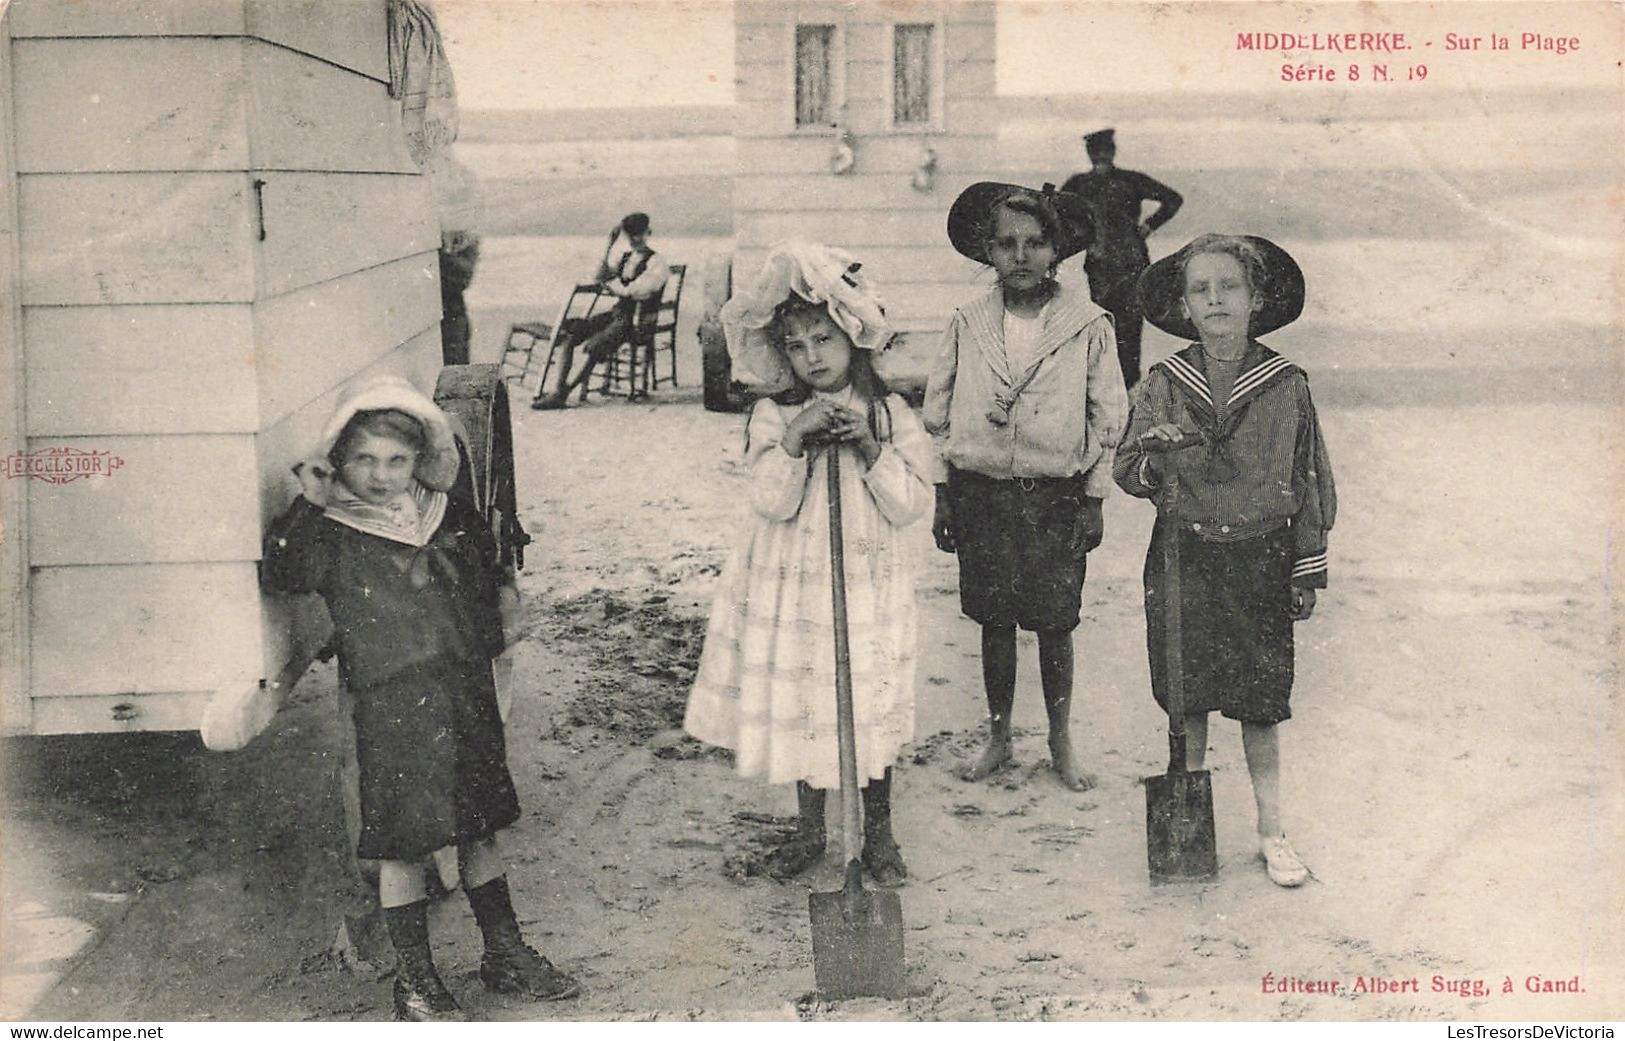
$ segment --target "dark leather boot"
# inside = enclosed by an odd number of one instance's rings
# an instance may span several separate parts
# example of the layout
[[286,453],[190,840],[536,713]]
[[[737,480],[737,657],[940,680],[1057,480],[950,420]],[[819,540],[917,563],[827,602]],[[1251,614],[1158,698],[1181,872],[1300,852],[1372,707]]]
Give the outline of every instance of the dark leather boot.
[[823,859],[826,847],[826,792],[801,781],[797,781],[797,793],[799,814],[796,834],[773,850],[766,859],[767,872],[774,878],[783,880],[795,877],[817,864]]
[[579,992],[579,984],[574,978],[556,968],[548,959],[524,942],[512,906],[505,874],[466,892],[484,939],[484,949],[480,969],[480,979],[486,988],[496,993],[518,996],[535,1001],[560,1000],[576,996]]
[[426,900],[401,907],[385,908],[383,913],[397,957],[397,972],[393,987],[393,1006],[396,1019],[413,1022],[466,1022],[468,1017],[438,975],[428,943]]
[[893,772],[889,767],[882,778],[871,780],[862,790],[864,813],[864,842],[861,859],[876,884],[888,888],[895,888],[904,884],[909,876],[891,829],[891,787]]

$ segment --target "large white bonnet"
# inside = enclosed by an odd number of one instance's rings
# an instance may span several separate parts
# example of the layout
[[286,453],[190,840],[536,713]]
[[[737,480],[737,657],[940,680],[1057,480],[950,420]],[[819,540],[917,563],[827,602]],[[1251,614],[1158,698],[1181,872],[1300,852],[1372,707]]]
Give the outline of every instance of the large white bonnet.
[[859,274],[860,265],[845,251],[794,238],[774,244],[754,280],[735,292],[720,313],[729,353],[738,377],[770,393],[789,387],[794,380],[781,351],[772,343],[767,331],[776,308],[793,294],[808,302],[824,305],[833,320],[861,350],[875,351],[884,347],[893,335],[873,286]]
[[438,491],[449,491],[456,480],[460,459],[451,424],[447,416],[433,401],[405,379],[393,376],[379,376],[363,380],[346,389],[334,414],[324,429],[312,455],[327,459],[347,423],[358,413],[377,410],[397,410],[418,420],[427,436],[427,448],[418,461],[414,475],[421,484]]

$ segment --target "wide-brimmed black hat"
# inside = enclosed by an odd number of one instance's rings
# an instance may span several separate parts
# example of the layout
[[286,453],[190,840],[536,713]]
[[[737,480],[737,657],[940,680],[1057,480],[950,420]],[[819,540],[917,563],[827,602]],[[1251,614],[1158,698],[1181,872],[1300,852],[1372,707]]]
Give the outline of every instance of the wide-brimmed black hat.
[[1185,258],[1196,253],[1229,253],[1228,249],[1218,248],[1226,241],[1242,240],[1255,250],[1264,267],[1262,282],[1253,288],[1261,301],[1250,322],[1249,335],[1256,337],[1275,331],[1301,316],[1305,298],[1305,281],[1301,268],[1284,249],[1263,237],[1206,235],[1194,240],[1175,253],[1156,261],[1141,274],[1136,289],[1144,318],[1163,331],[1186,340],[1200,340],[1200,334],[1181,306],[1184,289],[1182,275]]
[[1072,256],[1086,248],[1093,240],[1093,222],[1087,202],[1077,194],[1056,190],[1053,184],[1045,184],[1042,189],[1032,189],[1017,185],[998,182],[978,182],[965,189],[952,204],[947,219],[947,229],[951,244],[961,255],[983,264],[990,264],[986,251],[993,210],[1013,194],[1026,194],[1048,200],[1055,210],[1060,230],[1059,240],[1056,244],[1058,261]]

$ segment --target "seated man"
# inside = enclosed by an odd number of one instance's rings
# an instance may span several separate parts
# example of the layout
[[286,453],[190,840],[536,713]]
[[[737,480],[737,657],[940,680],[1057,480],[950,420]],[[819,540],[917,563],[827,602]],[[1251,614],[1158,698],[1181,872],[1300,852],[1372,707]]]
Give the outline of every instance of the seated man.
[[[533,409],[560,409],[566,407],[568,394],[579,386],[585,399],[587,382],[596,364],[612,355],[633,334],[633,320],[639,302],[658,299],[671,273],[667,264],[647,243],[651,222],[646,214],[637,212],[626,215],[613,229],[597,277],[602,291],[617,298],[612,308],[584,319],[572,320],[558,332],[555,342],[559,375],[555,389],[550,393],[543,387],[532,402]],[[612,267],[608,260],[617,238],[624,233],[629,247]],[[572,378],[570,372],[577,344],[584,348],[585,360],[580,372]]]

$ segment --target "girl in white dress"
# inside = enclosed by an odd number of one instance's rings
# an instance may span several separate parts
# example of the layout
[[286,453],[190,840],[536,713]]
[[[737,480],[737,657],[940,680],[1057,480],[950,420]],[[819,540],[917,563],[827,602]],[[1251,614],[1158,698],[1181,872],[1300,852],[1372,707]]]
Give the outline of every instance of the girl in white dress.
[[780,878],[797,875],[823,858],[825,792],[839,784],[827,475],[829,453],[840,453],[842,517],[857,756],[865,819],[862,862],[879,885],[900,886],[907,874],[889,823],[892,764],[913,735],[916,623],[912,567],[900,531],[931,510],[933,445],[903,398],[887,394],[868,358],[892,336],[879,303],[846,254],[807,242],[775,245],[755,283],[729,300],[721,315],[735,371],[777,393],[756,402],[746,431],[750,510],[741,539],[724,566],[685,720],[686,731],[704,742],[734,749],[738,773],[776,783],[797,782],[799,821],[795,837],[775,852],[768,869]]

